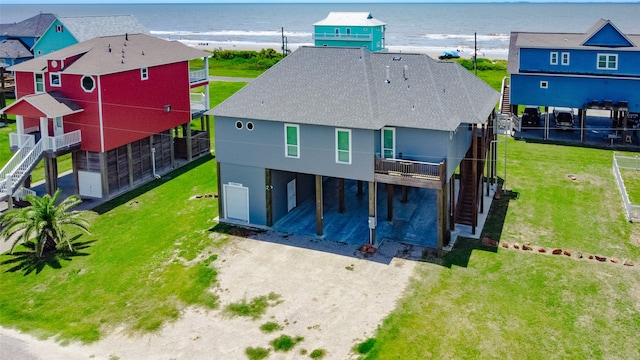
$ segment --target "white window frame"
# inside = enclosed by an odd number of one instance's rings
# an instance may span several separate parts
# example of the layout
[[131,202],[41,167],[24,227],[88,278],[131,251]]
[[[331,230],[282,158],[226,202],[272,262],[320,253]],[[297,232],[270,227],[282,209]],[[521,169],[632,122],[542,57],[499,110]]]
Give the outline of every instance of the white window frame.
[[558,65],[558,52],[550,52],[550,65]]
[[[80,80],[80,83],[81,87],[85,92],[90,93],[94,91],[96,86],[95,81],[92,76],[88,75],[84,75]],[[84,85],[84,79],[87,78],[88,78],[92,80],[92,85],[91,89],[86,89]]]
[[[50,81],[50,86],[55,87],[60,87],[62,86],[61,82],[61,74],[56,72],[51,72],[53,73],[49,73]],[[57,85],[54,81],[53,82],[54,76],[57,77],[58,81]]]
[[[396,149],[396,133],[395,128],[391,127],[383,127],[382,131],[381,132],[381,146],[382,154],[381,154],[383,159],[385,158],[395,159]],[[385,131],[391,131],[392,135],[392,148],[388,149],[385,146],[384,137]],[[391,151],[391,155],[390,157],[386,157],[385,154],[385,150],[389,150]]]
[[570,53],[568,52],[562,52],[561,55],[561,65],[562,65],[566,66],[570,64]]
[[[352,164],[352,138],[351,129],[337,128],[335,130],[335,159],[336,163],[341,164]],[[341,161],[339,156],[344,150],[339,150],[339,133],[346,132],[348,135],[348,150],[346,150],[348,152],[348,161]]]
[[540,82],[540,88],[543,89],[548,89],[548,81],[544,80],[543,80],[541,81]]
[[147,80],[149,77],[148,67],[144,67],[140,69],[141,79],[142,80]]
[[[34,73],[34,89],[35,93],[44,93],[46,90],[45,84],[45,80],[44,73],[41,73],[38,72]],[[39,84],[38,80],[38,76],[42,77],[41,78],[41,82]],[[38,84],[42,85],[41,86],[41,90],[38,89]]]
[[[618,54],[604,53],[598,53],[597,56],[597,60],[596,65],[598,70],[618,70]],[[606,58],[605,62],[605,66],[603,67],[600,66],[600,58],[601,56],[605,56]],[[615,65],[614,67],[610,67],[610,57],[613,57],[615,60]]]
[[339,28],[335,28],[334,31],[334,37],[339,38],[340,36],[340,30]]
[[[290,158],[300,158],[300,131],[299,124],[292,124],[284,123],[284,137],[285,157]],[[288,128],[296,128],[296,144],[288,144],[288,136],[287,132]],[[296,155],[291,155],[289,152],[290,147],[295,148],[296,152]]]

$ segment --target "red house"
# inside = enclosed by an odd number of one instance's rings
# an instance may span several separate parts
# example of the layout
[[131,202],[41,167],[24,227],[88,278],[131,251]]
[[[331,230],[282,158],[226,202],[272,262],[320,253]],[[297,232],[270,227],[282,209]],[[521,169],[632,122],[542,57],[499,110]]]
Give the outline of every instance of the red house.
[[[47,190],[51,194],[57,187],[57,157],[71,151],[76,190],[81,197],[108,198],[137,186],[171,170],[180,160],[191,161],[193,157],[209,152],[209,117],[203,113],[209,108],[207,53],[173,41],[168,41],[144,34],[127,34],[95,38],[8,68],[15,73],[17,102],[0,110],[16,116],[17,132],[10,135],[10,145],[16,152],[13,158],[0,172],[0,200],[16,192],[40,159],[45,158]],[[191,124],[193,119],[200,119],[199,131],[191,130]]]

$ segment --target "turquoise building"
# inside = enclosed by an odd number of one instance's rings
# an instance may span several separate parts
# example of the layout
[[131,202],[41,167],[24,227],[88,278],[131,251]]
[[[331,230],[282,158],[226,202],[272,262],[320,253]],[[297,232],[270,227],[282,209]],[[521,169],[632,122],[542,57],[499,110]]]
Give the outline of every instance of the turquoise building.
[[386,23],[372,17],[371,13],[367,12],[330,12],[326,18],[314,24],[314,32],[313,36],[315,46],[355,47],[364,48],[372,52],[386,51],[385,36]]

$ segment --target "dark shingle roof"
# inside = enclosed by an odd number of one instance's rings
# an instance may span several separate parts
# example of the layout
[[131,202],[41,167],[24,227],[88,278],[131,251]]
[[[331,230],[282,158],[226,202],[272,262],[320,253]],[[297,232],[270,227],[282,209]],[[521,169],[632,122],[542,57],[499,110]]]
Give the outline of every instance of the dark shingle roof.
[[124,35],[100,37],[76,44],[40,57],[9,67],[9,71],[22,71],[35,72],[42,71],[47,65],[47,60],[53,59],[57,60],[64,59],[77,55],[82,55],[62,71],[67,74],[96,75],[115,73],[135,69],[179,62],[210,56],[209,53],[190,47],[176,41],[169,41],[145,34],[128,34]]
[[423,54],[372,53],[362,49],[322,47],[301,47],[218,106],[208,112],[213,115],[240,118],[245,118],[369,129],[379,129],[385,126],[394,126],[453,131],[462,123],[484,123],[499,99],[499,93],[457,63],[436,61]]
[[47,29],[56,18],[55,14],[46,13],[42,13],[28,19],[12,24],[3,24],[0,26],[0,30],[3,36],[22,37],[41,37]]

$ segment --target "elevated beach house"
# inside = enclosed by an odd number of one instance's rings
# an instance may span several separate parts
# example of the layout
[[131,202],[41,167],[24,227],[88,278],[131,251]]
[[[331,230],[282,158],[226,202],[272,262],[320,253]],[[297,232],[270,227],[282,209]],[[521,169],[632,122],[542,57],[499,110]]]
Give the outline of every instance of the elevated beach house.
[[47,13],[42,13],[19,22],[0,24],[0,61],[10,65],[14,65],[33,58],[32,48],[41,37],[57,17],[53,14]]
[[[215,114],[220,210],[220,221],[269,228],[294,233],[315,235],[338,241],[375,244],[384,239],[396,240],[442,249],[456,223],[463,223],[475,229],[481,208],[482,181],[491,142],[491,123],[499,94],[482,81],[456,63],[436,61],[423,54],[373,53],[361,48],[301,47],[208,113]],[[460,181],[453,175],[460,167]]]
[[[76,192],[84,198],[108,198],[132,188],[172,169],[178,159],[190,160],[195,156],[209,151],[208,117],[204,115],[208,102],[207,53],[176,42],[168,41],[144,34],[124,34],[88,40],[8,68],[15,73],[17,101],[0,111],[16,116],[17,132],[10,134],[10,145],[15,154],[0,172],[0,198],[5,199],[16,193],[35,165],[44,158],[48,193],[54,192],[57,187],[57,157],[71,152]],[[191,119],[200,119],[202,131],[191,131]]]
[[74,44],[92,39],[98,37],[127,34],[146,34],[147,32],[144,26],[138,22],[134,16],[130,15],[113,15],[111,16],[92,16],[70,17],[56,17],[32,48],[35,57],[41,56]]
[[511,111],[516,114],[518,105],[533,104],[547,107],[546,116],[544,123],[545,136],[549,136],[549,106],[572,108],[576,110],[576,128],[580,128],[580,139],[584,142],[587,125],[587,111],[596,109],[601,110],[609,110],[615,127],[619,127],[621,131],[621,139],[626,142],[631,142],[631,136],[627,136],[629,113],[640,113],[640,35],[625,34],[610,21],[601,19],[584,33],[511,32],[507,71],[510,75],[510,97]]
[[385,43],[385,36],[386,24],[380,20],[376,19],[368,12],[330,12],[326,18],[313,24],[314,29],[313,36],[315,46],[356,47],[364,48],[373,52],[386,50]]

